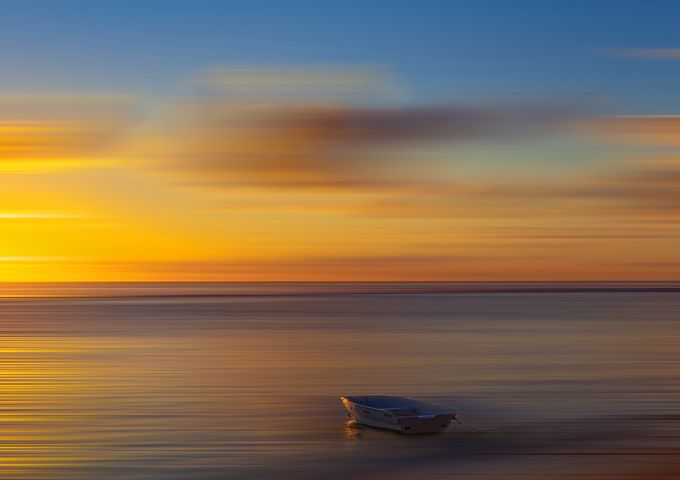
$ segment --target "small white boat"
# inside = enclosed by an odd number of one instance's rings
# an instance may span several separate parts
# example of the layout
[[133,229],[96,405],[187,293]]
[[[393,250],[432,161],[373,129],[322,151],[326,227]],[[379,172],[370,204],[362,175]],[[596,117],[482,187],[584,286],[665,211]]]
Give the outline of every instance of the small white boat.
[[448,427],[451,421],[455,419],[457,412],[452,409],[426,403],[404,397],[370,395],[372,396],[345,396],[339,397],[347,410],[348,416],[352,418],[358,423],[374,427],[389,429],[405,433],[431,433],[444,432]]

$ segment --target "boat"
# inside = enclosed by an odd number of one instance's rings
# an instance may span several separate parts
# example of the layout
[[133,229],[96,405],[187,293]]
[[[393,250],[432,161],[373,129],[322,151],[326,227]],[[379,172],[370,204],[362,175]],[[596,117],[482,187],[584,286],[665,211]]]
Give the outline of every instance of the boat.
[[373,427],[388,429],[408,434],[423,433],[434,433],[445,432],[452,420],[456,419],[457,411],[452,409],[415,400],[406,397],[378,395],[368,395],[366,396],[341,396],[340,398],[347,411],[347,415],[358,423]]

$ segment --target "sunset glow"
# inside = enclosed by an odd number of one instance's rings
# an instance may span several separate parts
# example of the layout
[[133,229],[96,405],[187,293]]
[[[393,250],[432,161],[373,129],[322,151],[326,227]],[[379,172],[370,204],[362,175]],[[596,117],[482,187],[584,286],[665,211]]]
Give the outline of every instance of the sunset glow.
[[[650,101],[634,110],[619,93],[604,91],[593,97],[561,84],[558,93],[457,93],[455,75],[439,80],[450,83],[449,93],[435,95],[429,78],[395,65],[375,64],[230,64],[226,57],[173,73],[154,86],[142,82],[143,71],[124,73],[131,87],[74,85],[52,89],[49,75],[37,92],[22,91],[17,82],[0,83],[0,136],[0,281],[407,280],[677,280],[680,167],[680,121]],[[604,48],[580,51],[584,61],[620,66],[641,61],[642,50],[634,54]],[[669,61],[665,56],[652,55],[650,61]]]

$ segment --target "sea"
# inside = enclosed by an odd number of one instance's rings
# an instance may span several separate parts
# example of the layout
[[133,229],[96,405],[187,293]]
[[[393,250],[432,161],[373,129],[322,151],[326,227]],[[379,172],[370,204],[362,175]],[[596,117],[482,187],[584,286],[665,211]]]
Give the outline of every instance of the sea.
[[[680,283],[590,282],[456,283],[304,283],[6,284],[0,291],[0,479],[63,480],[341,479],[407,479],[680,478]],[[443,434],[407,435],[357,425],[345,415],[340,395],[401,395],[454,407],[462,420]]]

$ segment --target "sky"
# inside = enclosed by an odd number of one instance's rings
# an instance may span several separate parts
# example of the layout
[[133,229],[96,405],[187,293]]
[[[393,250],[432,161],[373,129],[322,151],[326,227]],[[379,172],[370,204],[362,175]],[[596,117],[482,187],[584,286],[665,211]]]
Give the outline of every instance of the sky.
[[670,1],[422,1],[119,1],[115,2],[0,0],[0,281],[407,280],[679,280],[680,148],[680,31],[676,28],[680,5]]

